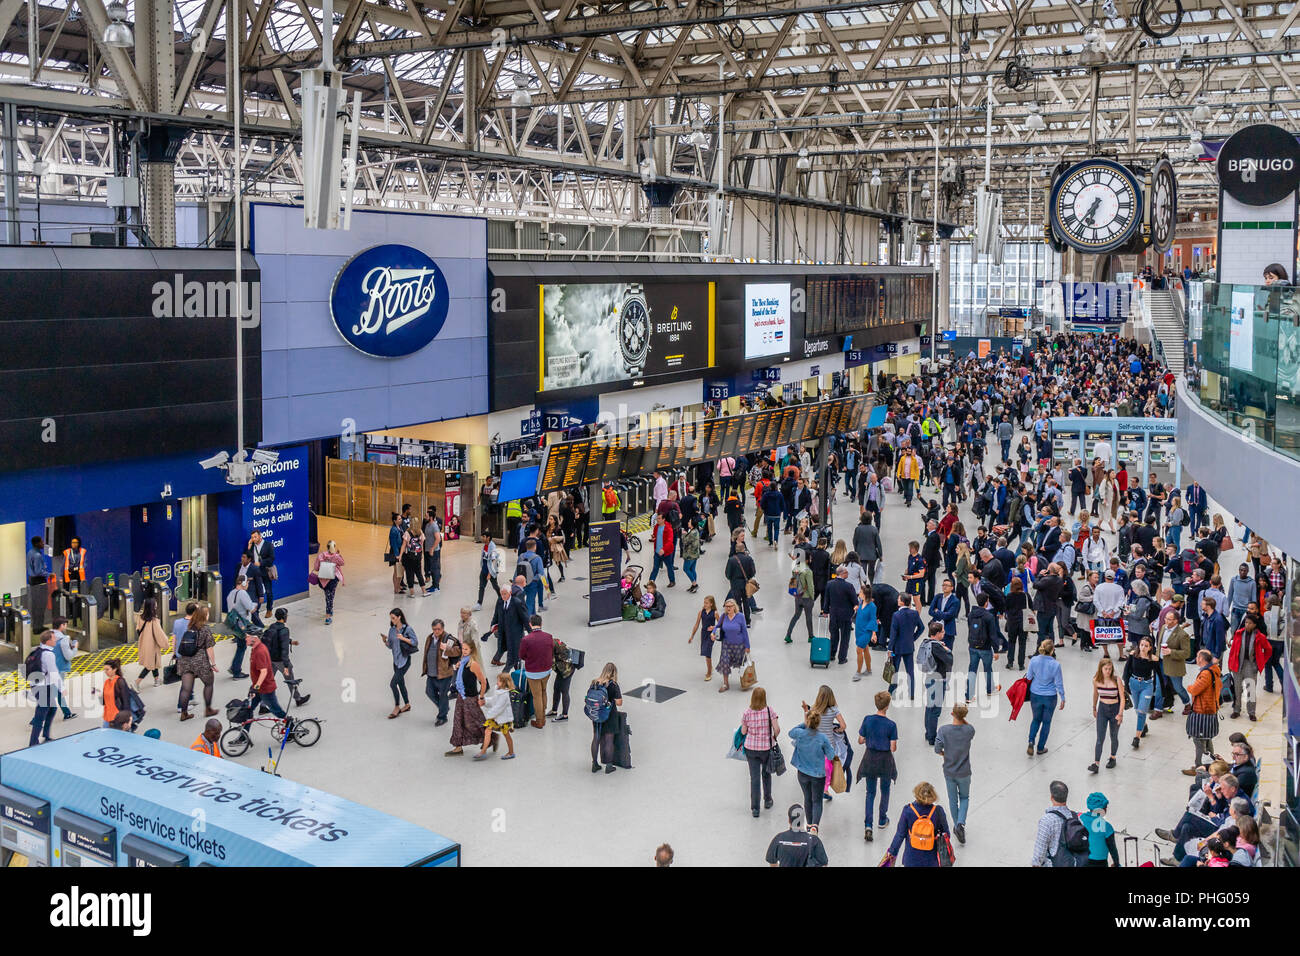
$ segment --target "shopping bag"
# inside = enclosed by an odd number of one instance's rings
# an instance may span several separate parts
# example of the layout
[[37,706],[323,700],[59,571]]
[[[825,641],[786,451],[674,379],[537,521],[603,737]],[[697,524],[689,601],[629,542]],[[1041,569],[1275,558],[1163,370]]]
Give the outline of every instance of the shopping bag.
[[742,691],[748,690],[755,686],[757,682],[756,672],[754,664],[752,660],[747,662],[740,679],[740,687]]
[[835,794],[844,793],[847,788],[847,784],[844,770],[842,762],[839,757],[835,757],[832,762],[831,789]]

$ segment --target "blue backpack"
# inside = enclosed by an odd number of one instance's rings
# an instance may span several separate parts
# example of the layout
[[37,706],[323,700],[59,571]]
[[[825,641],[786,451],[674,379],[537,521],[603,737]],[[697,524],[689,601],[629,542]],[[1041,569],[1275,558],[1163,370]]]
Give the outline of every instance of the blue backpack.
[[584,700],[584,712],[589,719],[596,723],[604,723],[609,717],[612,711],[612,705],[609,699],[607,686],[598,682],[594,682],[589,689]]

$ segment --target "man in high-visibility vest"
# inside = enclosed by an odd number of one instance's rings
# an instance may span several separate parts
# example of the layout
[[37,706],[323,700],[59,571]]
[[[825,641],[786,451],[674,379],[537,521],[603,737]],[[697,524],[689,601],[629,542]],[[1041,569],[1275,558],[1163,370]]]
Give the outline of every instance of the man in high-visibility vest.
[[207,720],[203,732],[199,735],[191,746],[191,750],[201,752],[220,759],[222,756],[218,742],[223,728],[219,720],[212,718]]
[[617,489],[611,481],[606,481],[602,487],[600,500],[602,520],[616,520],[618,511],[621,506],[621,500]]
[[85,581],[86,577],[85,568],[85,561],[86,551],[81,545],[80,539],[74,536],[70,542],[70,547],[63,551],[63,582],[67,584],[73,581]]
[[914,449],[909,445],[903,448],[897,467],[897,474],[904,496],[906,506],[911,507],[915,485],[921,473],[921,464]]

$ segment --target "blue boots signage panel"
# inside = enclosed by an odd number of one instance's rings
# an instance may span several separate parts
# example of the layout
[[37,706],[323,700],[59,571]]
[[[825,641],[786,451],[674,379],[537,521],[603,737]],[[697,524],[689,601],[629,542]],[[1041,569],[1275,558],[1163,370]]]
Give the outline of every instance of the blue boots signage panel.
[[334,325],[348,343],[365,354],[385,358],[395,358],[418,352],[434,339],[445,323],[449,306],[448,287],[444,275],[433,259],[419,250],[404,245],[386,244],[367,249],[350,259],[338,273],[331,292],[330,307]]

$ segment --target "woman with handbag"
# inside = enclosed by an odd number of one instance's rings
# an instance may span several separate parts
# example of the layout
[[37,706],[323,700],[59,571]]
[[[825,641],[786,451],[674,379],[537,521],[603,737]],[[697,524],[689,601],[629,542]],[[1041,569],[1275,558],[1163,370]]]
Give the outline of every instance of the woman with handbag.
[[141,673],[135,682],[135,689],[139,691],[142,681],[152,671],[155,687],[161,684],[159,672],[162,665],[162,656],[168,649],[169,641],[158,619],[157,602],[154,598],[148,598],[143,601],[141,611],[137,617],[136,632],[138,643],[138,660],[142,667]]
[[332,622],[334,598],[337,588],[343,585],[343,575],[342,568],[345,562],[334,540],[329,540],[322,551],[317,552],[311,574],[316,578],[314,582],[321,587],[325,598],[325,616],[324,623],[329,626]]
[[750,646],[750,642],[747,624],[734,597],[728,597],[723,606],[723,613],[718,621],[716,632],[720,646],[719,661],[716,670],[722,675],[723,681],[718,693],[726,692],[730,688],[729,676],[732,669],[742,666]]
[[788,733],[793,745],[790,763],[795,767],[803,796],[805,812],[810,832],[816,832],[822,814],[825,776],[825,762],[834,757],[834,751],[826,737],[819,733],[820,716],[808,709],[802,725],[791,729]]
[[[751,810],[754,817],[760,816],[759,801],[761,792],[764,808],[771,809],[774,802],[772,796],[772,774],[784,772],[784,761],[779,749],[779,718],[767,704],[766,692],[763,687],[753,687],[749,708],[742,714],[741,729],[744,734],[744,753],[749,769]],[[779,761],[780,769],[773,768],[774,758]]]
[[905,868],[936,867],[944,865],[941,856],[946,854],[950,862],[952,858],[951,847],[948,841],[948,824],[943,808],[937,804],[938,794],[929,782],[921,782],[913,790],[914,801],[906,806],[900,816],[898,827],[885,858],[891,865],[902,848],[902,863]]
[[848,789],[844,768],[848,756],[846,734],[847,724],[837,705],[833,691],[826,685],[821,685],[811,710],[805,701],[800,703],[806,713],[813,712],[819,716],[819,732],[826,737],[833,750],[833,756],[826,761],[824,793],[824,799],[832,801],[832,783],[837,778],[836,764],[838,760],[838,777],[844,780],[845,785],[844,790]]

